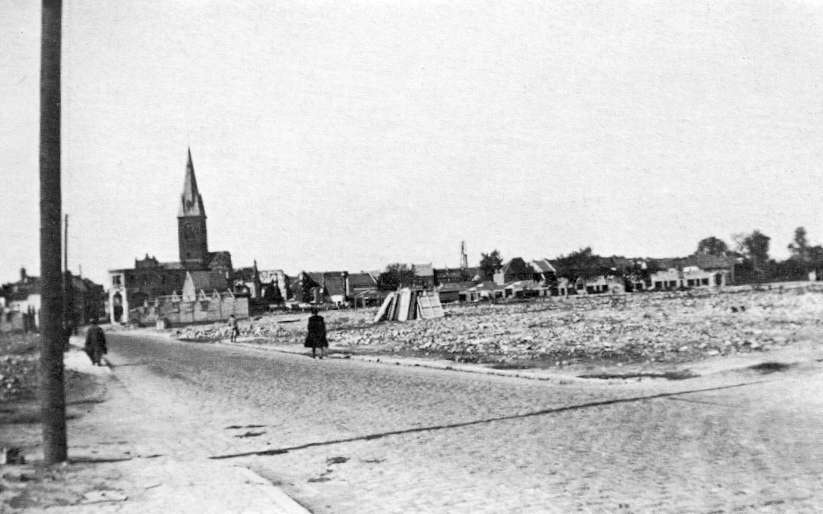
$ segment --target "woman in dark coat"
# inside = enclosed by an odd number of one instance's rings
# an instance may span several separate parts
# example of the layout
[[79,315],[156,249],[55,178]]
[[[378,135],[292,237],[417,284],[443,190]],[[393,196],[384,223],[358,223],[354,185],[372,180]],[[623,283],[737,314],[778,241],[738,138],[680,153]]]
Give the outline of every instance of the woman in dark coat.
[[326,335],[326,329],[323,317],[318,315],[318,311],[317,308],[312,308],[311,311],[312,315],[308,318],[308,331],[304,345],[306,348],[312,348],[312,357],[316,359],[316,350],[320,348],[320,358],[322,359],[325,355],[325,350],[328,346],[328,343]]
[[107,348],[105,336],[103,330],[97,324],[96,320],[92,318],[90,327],[87,329],[84,349],[94,365],[102,365],[102,356],[107,353]]

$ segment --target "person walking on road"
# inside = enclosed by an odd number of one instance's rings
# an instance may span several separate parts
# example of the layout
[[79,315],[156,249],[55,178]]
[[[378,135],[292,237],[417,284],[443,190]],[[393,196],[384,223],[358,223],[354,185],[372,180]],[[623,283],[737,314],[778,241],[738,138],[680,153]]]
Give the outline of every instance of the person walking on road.
[[94,365],[98,366],[102,365],[102,358],[107,352],[107,348],[105,336],[102,328],[97,325],[97,320],[92,318],[91,324],[87,330],[84,349]]
[[328,343],[326,335],[326,329],[323,317],[318,314],[318,309],[314,306],[311,310],[312,315],[308,318],[308,331],[304,346],[312,349],[312,357],[316,359],[316,354],[318,347],[320,350],[320,358],[324,358]]
[[236,342],[236,339],[239,334],[239,328],[237,320],[235,316],[231,314],[228,319],[228,324],[230,331],[230,342]]

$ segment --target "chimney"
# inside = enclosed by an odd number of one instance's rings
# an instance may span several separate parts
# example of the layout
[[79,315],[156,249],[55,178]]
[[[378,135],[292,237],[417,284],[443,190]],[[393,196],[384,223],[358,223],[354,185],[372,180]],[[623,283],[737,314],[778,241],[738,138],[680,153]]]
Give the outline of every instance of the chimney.
[[20,270],[20,278],[21,282],[25,282],[27,278],[27,273],[25,267],[21,267]]

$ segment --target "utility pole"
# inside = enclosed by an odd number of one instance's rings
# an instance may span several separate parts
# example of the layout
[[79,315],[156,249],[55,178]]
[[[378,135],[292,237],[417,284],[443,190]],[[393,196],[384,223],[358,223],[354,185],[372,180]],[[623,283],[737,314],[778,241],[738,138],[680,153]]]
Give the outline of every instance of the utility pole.
[[63,268],[66,273],[68,270],[68,255],[67,251],[68,235],[68,224],[69,218],[68,214],[64,214],[63,239]]
[[40,180],[40,256],[42,281],[41,292],[39,394],[41,409],[44,460],[47,465],[67,461],[67,448],[63,354],[63,292],[61,276],[61,167],[60,125],[61,115],[61,32],[62,0],[42,0],[41,29],[40,110],[40,141],[39,158]]
[[[69,218],[68,214],[64,214],[63,235],[63,266],[62,275],[63,279],[62,283],[63,291],[63,314],[62,319],[64,334],[68,334],[67,328],[69,327],[69,293],[70,281],[68,267],[68,224]],[[68,335],[65,335],[64,340],[64,351],[68,351]]]

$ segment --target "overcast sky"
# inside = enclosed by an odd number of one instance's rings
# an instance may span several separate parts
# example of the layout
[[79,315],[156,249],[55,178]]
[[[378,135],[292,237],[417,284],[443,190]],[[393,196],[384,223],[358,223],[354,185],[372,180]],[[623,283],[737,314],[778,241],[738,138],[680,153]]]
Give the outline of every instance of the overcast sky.
[[[234,264],[297,270],[373,270],[395,261],[457,266],[460,240],[466,240],[471,264],[484,252],[497,247],[505,257],[553,257],[590,244],[598,254],[660,257],[690,254],[700,239],[713,234],[730,242],[732,234],[759,229],[772,237],[772,254],[784,258],[795,227],[805,225],[813,242],[823,241],[823,2],[505,1],[204,1],[64,0],[63,87],[63,209],[69,216],[69,267],[107,284],[107,269],[129,267],[147,252],[162,260],[177,260],[177,211],[189,145],[207,212],[210,250],[231,250]],[[39,1],[0,0],[0,220],[0,282],[15,280],[20,266],[39,272],[38,145]]]

